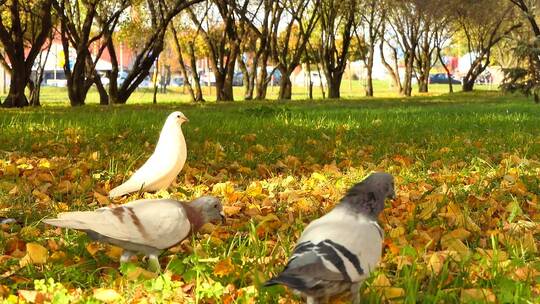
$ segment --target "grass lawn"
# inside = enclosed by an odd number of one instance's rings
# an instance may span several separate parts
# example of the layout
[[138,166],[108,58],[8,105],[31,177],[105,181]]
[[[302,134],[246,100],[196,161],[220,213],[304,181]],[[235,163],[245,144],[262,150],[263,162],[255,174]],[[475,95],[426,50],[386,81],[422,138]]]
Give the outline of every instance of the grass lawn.
[[[44,108],[0,109],[0,216],[16,217],[22,223],[3,225],[0,231],[0,295],[9,303],[34,296],[61,303],[69,301],[163,302],[210,303],[301,303],[301,299],[283,287],[261,288],[264,281],[281,270],[304,226],[330,209],[351,185],[377,169],[396,175],[397,199],[389,202],[379,221],[385,232],[385,245],[382,262],[361,290],[365,303],[537,303],[540,299],[540,259],[538,253],[540,237],[538,196],[540,192],[540,108],[525,98],[492,92],[398,98],[352,99],[340,101],[259,102],[193,105],[184,103],[136,104],[124,106],[102,107],[93,105],[77,108],[50,105],[57,93],[49,92],[52,97],[44,100]],[[142,269],[144,262],[134,263],[118,268],[119,251],[115,248],[93,243],[82,233],[45,227],[39,220],[62,211],[94,209],[109,204],[104,195],[141,165],[152,152],[164,120],[172,110],[182,110],[191,121],[183,127],[188,146],[188,160],[175,185],[167,191],[144,196],[189,199],[205,194],[222,196],[228,218],[226,226],[206,226],[204,231],[162,255],[161,262],[167,272],[156,277]],[[28,259],[28,253],[47,249],[43,261]],[[135,195],[116,203],[137,199]],[[341,304],[346,297],[334,301]]]
[[[41,94],[41,101],[46,104],[63,105],[69,105],[69,101],[66,88],[50,87],[42,87]],[[170,103],[189,102],[190,98],[186,90],[180,88],[170,87],[166,93],[157,93],[157,103]],[[341,94],[343,99],[357,99],[365,96],[364,84],[358,80],[350,81],[346,78],[342,84]],[[375,97],[399,97],[395,90],[388,81],[374,80],[374,91]],[[153,99],[153,88],[142,88],[137,90],[129,97],[128,104],[139,103],[144,104],[151,103]],[[413,94],[427,96],[438,95],[443,94],[448,92],[448,86],[444,84],[433,84],[429,86],[430,93],[416,93],[417,89],[415,85]],[[301,100],[309,98],[307,88],[300,86],[293,86],[292,100]],[[203,86],[202,89],[205,100],[210,101],[215,101],[215,87]],[[99,96],[94,86],[88,93],[86,101],[87,104],[99,104]],[[279,86],[270,86],[267,93],[267,98],[273,100],[277,99],[279,91]],[[235,100],[242,100],[244,91],[243,87],[233,87]],[[313,95],[314,99],[322,99],[322,92],[319,86],[314,86],[313,91]],[[481,90],[488,90],[497,89],[496,85],[477,85],[474,89]],[[0,91],[0,100],[3,100],[7,95],[7,88],[5,92]],[[454,85],[454,91],[459,92],[462,88],[458,85]]]

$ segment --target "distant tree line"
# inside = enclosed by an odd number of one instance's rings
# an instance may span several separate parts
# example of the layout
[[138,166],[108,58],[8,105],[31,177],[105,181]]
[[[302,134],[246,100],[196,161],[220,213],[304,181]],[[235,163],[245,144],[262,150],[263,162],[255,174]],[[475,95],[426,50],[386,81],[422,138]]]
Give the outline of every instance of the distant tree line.
[[[5,107],[20,107],[39,104],[39,90],[43,72],[43,55],[55,37],[60,39],[64,53],[63,68],[67,81],[68,96],[72,106],[84,105],[89,88],[95,84],[102,104],[124,104],[137,87],[142,83],[165,48],[174,48],[179,68],[185,80],[184,85],[195,103],[204,101],[196,62],[197,58],[207,58],[215,77],[216,97],[217,101],[232,101],[234,97],[232,88],[236,70],[242,70],[245,100],[266,100],[267,88],[275,71],[279,71],[279,99],[291,99],[292,91],[291,73],[300,65],[315,66],[327,77],[327,98],[339,98],[341,84],[349,61],[363,60],[366,68],[365,96],[373,96],[373,68],[376,52],[380,52],[382,61],[397,91],[404,96],[411,96],[415,78],[420,92],[428,92],[430,71],[438,63],[451,75],[443,58],[457,48],[472,55],[471,66],[463,78],[462,89],[471,92],[477,79],[493,61],[495,49],[502,45],[520,56],[507,78],[514,89],[535,90],[530,83],[539,81],[538,70],[540,66],[538,39],[540,32],[536,19],[539,1],[525,0],[391,0],[117,0],[0,0],[0,64],[10,73],[11,81],[8,95],[1,105]],[[121,83],[117,82],[119,71],[118,45],[124,42],[136,53],[133,66]],[[112,67],[108,84],[103,84],[95,66],[106,50],[110,55]],[[525,30],[524,24],[530,24],[530,30]],[[75,56],[70,56],[70,49],[75,50]]]

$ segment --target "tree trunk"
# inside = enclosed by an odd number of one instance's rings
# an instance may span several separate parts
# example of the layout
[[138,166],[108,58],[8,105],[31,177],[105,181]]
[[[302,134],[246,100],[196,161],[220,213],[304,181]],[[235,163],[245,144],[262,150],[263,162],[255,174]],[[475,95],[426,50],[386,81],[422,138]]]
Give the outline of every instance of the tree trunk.
[[342,75],[339,76],[335,75],[332,79],[327,79],[328,87],[328,98],[333,99],[339,99],[340,97],[340,88]]
[[281,74],[280,86],[278,99],[281,100],[291,100],[292,98],[292,84],[290,78],[290,74],[289,72],[284,70],[280,70]]
[[262,52],[260,59],[260,70],[256,76],[256,82],[255,86],[256,92],[256,100],[265,100],[267,92],[268,84],[272,85],[273,75],[268,80],[267,63],[268,65],[269,49]]
[[159,57],[158,57],[155,62],[155,67],[153,75],[154,90],[153,91],[153,104],[157,104],[157,99],[158,85],[159,67]]
[[[38,82],[31,79],[30,79],[27,85],[30,92],[30,97],[29,104],[32,106],[37,107],[41,106],[40,104],[40,100],[39,96],[40,92],[40,86]],[[37,82],[37,86],[36,84]]]
[[403,91],[403,95],[409,97],[412,95],[412,84],[413,70],[414,58],[413,54],[405,54],[405,65],[406,63],[405,70],[404,80]]
[[249,75],[248,80],[249,84],[248,86],[248,90],[246,93],[245,99],[248,100],[247,98],[249,97],[249,100],[252,100],[254,95],[256,82],[257,70],[258,65],[259,61],[259,55],[256,54],[253,59],[249,70]]
[[475,82],[475,79],[464,79],[462,85],[462,90],[465,92],[469,92],[473,91],[474,86]]
[[[319,83],[321,90],[322,98],[325,99],[326,99],[326,95],[324,87],[322,80],[322,77],[319,76]],[[321,74],[321,70],[319,64],[315,65],[317,66],[317,71],[319,75],[323,75]]]
[[68,98],[69,96],[71,106],[81,106],[85,104],[85,98],[87,91],[86,87],[85,89],[85,84],[78,81],[69,81],[69,78],[68,80]]
[[391,47],[392,51],[392,58],[394,62],[394,67],[391,66],[389,62],[385,60],[384,53],[384,40],[382,40],[379,46],[381,55],[381,60],[391,78],[393,83],[396,88],[396,89],[399,94],[403,94],[403,86],[402,86],[398,68],[397,55],[397,51],[395,48]]
[[[107,32],[105,36],[107,45],[107,49],[110,55],[112,68],[109,74],[108,99],[109,97],[108,104],[111,105],[118,103],[118,82],[117,82],[119,71],[119,64],[117,59],[116,52],[112,39]],[[100,97],[100,105],[101,103],[101,95]]]
[[247,67],[242,58],[239,58],[238,63],[239,63],[239,67],[242,73],[244,92],[244,100],[252,100],[253,98],[253,89],[250,82],[251,75],[247,68]]
[[197,68],[194,46],[193,42],[189,46],[189,50],[190,64],[192,72],[193,80],[195,88],[194,89],[194,102],[205,102],[204,98],[203,98],[201,86],[200,79]]
[[49,36],[49,44],[44,58],[42,57],[43,53],[40,53],[35,74],[35,80],[30,79],[29,84],[28,82],[28,87],[30,91],[30,105],[37,107],[41,106],[40,101],[40,96],[41,84],[43,80],[45,65],[49,57],[52,45],[52,30]]
[[215,73],[216,83],[216,101],[233,101],[233,97],[232,82],[226,75],[218,73]]
[[311,101],[313,98],[313,83],[311,75],[311,69],[310,62],[307,63],[308,79],[308,97]]
[[447,75],[449,88],[449,93],[453,93],[453,87],[451,75],[449,68],[445,64],[442,56],[440,47],[437,47],[437,56],[441,64],[445,70]]
[[426,93],[428,92],[428,88],[429,78],[424,75],[420,75],[419,80],[418,78],[419,84],[419,92],[422,93]]
[[268,84],[272,82],[273,80],[273,76],[270,77],[270,81],[267,81],[268,75],[266,68],[266,64],[264,64],[263,66],[262,64],[258,77],[257,75],[256,90],[256,99],[259,100],[265,100],[267,92]]
[[[109,97],[106,89],[102,83],[100,78],[99,75],[96,70],[94,70],[94,74],[95,82],[96,87],[99,94],[100,100],[100,105],[108,105],[109,103]],[[109,77],[111,77],[110,75],[109,73]],[[110,85],[111,85],[110,81],[109,84]]]
[[64,55],[64,70],[67,80],[68,95],[71,106],[81,106],[85,104],[86,95],[90,87],[86,78],[86,65],[89,55],[87,50],[83,48],[86,46],[80,46],[77,51],[77,55],[72,70],[70,66],[69,51],[69,42],[64,29],[62,35],[62,40]]
[[232,82],[231,82],[227,80],[228,77],[223,73],[218,73],[214,72],[215,76],[216,82],[215,80],[216,92],[216,101],[231,101],[233,100],[232,91]]
[[192,102],[196,102],[196,98],[194,90],[189,78],[183,56],[182,50],[179,39],[178,38],[176,29],[173,22],[171,22],[171,26],[170,27],[173,35],[173,39],[175,47],[177,52],[179,67],[182,74],[184,78],[184,82],[183,84],[184,88],[187,88]]
[[367,72],[366,77],[366,82],[365,93],[367,97],[372,97],[374,96],[373,83],[373,78],[372,73],[373,75],[374,55],[374,47],[371,47],[366,62],[366,68]]
[[7,96],[2,105],[4,107],[10,108],[11,107],[24,107],[30,105],[25,95],[25,89],[29,79],[29,75],[25,73],[26,70],[24,61],[17,60],[16,62],[12,62],[11,77],[11,81],[9,91]]

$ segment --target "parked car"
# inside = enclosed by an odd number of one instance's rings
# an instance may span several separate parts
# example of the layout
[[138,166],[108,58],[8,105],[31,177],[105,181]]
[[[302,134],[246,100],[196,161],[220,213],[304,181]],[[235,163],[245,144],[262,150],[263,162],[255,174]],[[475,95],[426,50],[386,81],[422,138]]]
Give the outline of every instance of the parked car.
[[176,75],[172,77],[170,81],[169,86],[174,87],[180,87],[184,85],[184,78],[182,76]]
[[126,79],[128,75],[128,73],[124,71],[120,71],[118,74],[117,79],[117,86],[121,86]]
[[475,82],[477,84],[492,84],[493,82],[493,77],[489,71],[484,71],[483,73],[478,76]]
[[199,76],[200,82],[202,86],[210,85],[213,86],[216,84],[216,80],[215,75],[213,72],[199,72]]
[[[433,74],[429,76],[429,83],[434,84],[448,84],[448,75],[444,73],[440,73],[436,74]],[[451,80],[452,84],[461,84],[461,81],[457,79],[456,79],[452,76],[451,75]]]
[[108,86],[110,83],[110,79],[106,76],[101,76],[100,79],[103,86]]
[[[281,78],[281,73],[278,69],[274,69],[274,67],[272,66],[268,66],[266,67],[267,77],[270,77],[269,85],[274,86],[276,86],[280,84]],[[261,68],[257,68],[257,74],[258,76],[261,71]]]
[[281,80],[281,71],[272,67],[267,67],[267,73],[272,76],[271,77],[270,85],[275,86],[280,84]]
[[314,86],[320,86],[322,82],[323,87],[324,86],[328,83],[327,82],[325,75],[321,75],[318,71],[311,71],[311,73],[306,72],[308,71],[303,71],[293,78],[294,80],[294,84],[298,86],[307,86],[311,77],[311,82],[312,82]]
[[142,82],[138,85],[138,88],[149,88],[153,87],[153,84],[151,80],[150,76],[146,76]]
[[236,72],[233,77],[232,85],[235,86],[243,86],[243,73],[241,72]]

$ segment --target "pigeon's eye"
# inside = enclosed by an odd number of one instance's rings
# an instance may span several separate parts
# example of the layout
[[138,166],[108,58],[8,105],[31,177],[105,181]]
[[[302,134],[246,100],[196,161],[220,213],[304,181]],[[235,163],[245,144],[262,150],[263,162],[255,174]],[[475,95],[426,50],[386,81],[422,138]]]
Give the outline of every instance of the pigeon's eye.
[[181,116],[179,115],[177,115],[177,118],[181,118]]
[[217,203],[216,205],[215,203],[214,208],[216,208],[217,210],[218,206]]

